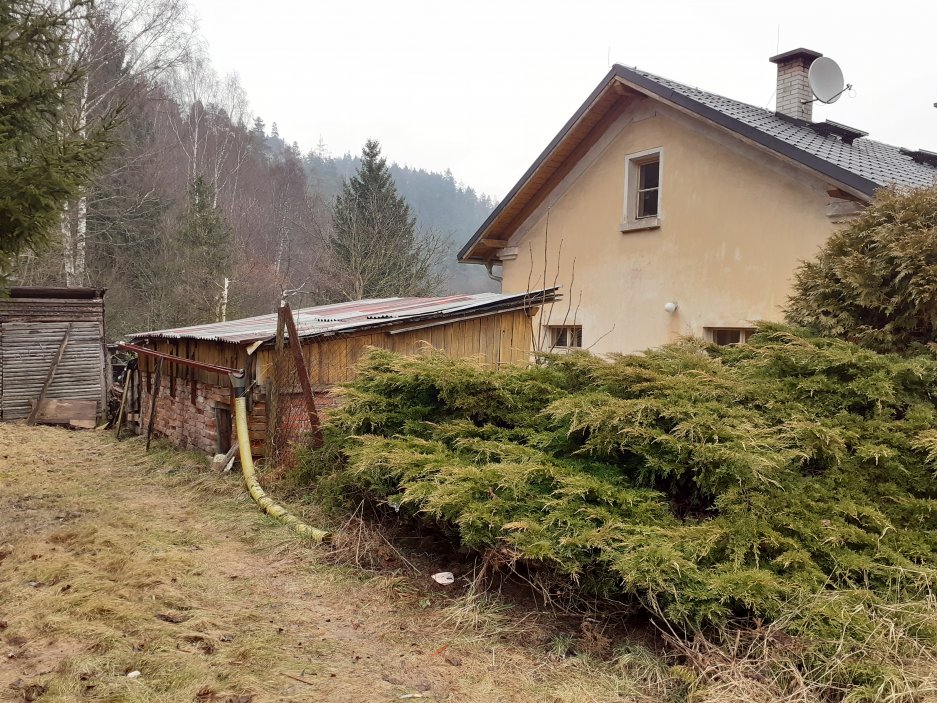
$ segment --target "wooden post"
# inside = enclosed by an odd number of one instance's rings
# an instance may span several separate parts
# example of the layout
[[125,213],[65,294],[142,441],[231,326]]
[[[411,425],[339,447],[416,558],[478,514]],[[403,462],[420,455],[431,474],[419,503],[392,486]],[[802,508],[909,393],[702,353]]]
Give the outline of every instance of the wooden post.
[[63,357],[69,338],[73,323],[69,322],[66,329],[55,356],[49,369],[38,398],[27,419],[27,424],[33,425],[40,410],[40,407],[53,380],[57,368]]
[[285,323],[285,303],[278,308],[275,344],[273,362],[267,383],[266,393],[267,401],[267,419],[266,452],[268,461],[274,461],[276,454],[276,443],[278,439],[278,429],[277,424],[278,418],[279,392],[280,388],[278,375],[281,371],[281,358],[284,347]]
[[124,381],[122,389],[122,395],[116,422],[115,439],[119,441],[120,437],[120,432],[127,400],[131,390],[129,381],[130,375],[129,369],[124,373]]
[[291,310],[287,303],[280,309],[285,311],[284,315],[290,338],[290,347],[305,398],[313,439],[313,447],[321,447],[324,442],[307,368],[303,358],[300,340]]
[[149,450],[154,425],[157,406],[157,400],[160,387],[161,378],[163,363],[163,359],[159,358],[157,363],[154,383],[152,389],[152,396],[150,414],[148,419],[148,423],[146,437],[145,451]]

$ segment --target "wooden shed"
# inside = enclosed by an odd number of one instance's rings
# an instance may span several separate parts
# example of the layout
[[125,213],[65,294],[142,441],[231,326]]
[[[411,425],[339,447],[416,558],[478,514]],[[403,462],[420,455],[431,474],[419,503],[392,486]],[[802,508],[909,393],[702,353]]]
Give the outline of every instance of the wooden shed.
[[28,419],[33,412],[35,420],[89,427],[104,416],[106,406],[106,366],[104,312],[104,290],[92,288],[49,288],[13,287],[7,297],[0,298],[0,420]]
[[[456,357],[476,357],[493,366],[529,361],[532,348],[531,316],[541,305],[556,299],[556,288],[520,294],[470,294],[433,298],[397,298],[357,301],[295,310],[294,314],[304,362],[320,409],[335,402],[328,389],[353,377],[355,365],[367,347],[377,347],[407,354],[417,353],[425,343]],[[140,353],[139,427],[146,428],[156,385],[156,367],[161,355],[164,363],[155,408],[154,433],[168,438],[177,446],[211,452],[225,452],[233,442],[232,411],[234,394],[224,369],[244,369],[252,386],[250,426],[252,446],[256,454],[262,453],[271,419],[267,415],[267,397],[273,378],[277,314],[245,319],[129,335]],[[298,401],[300,389],[291,389]]]

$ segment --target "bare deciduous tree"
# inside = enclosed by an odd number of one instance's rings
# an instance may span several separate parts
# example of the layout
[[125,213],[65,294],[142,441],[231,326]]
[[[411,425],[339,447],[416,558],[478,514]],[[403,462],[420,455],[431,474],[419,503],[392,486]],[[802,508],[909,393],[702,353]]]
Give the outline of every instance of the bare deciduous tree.
[[[123,111],[130,102],[141,99],[157,86],[163,76],[186,57],[193,29],[183,0],[100,0],[82,21],[71,26],[70,43],[71,62],[89,67],[86,76],[71,94],[71,120],[82,134],[98,122],[109,119]],[[91,188],[67,202],[61,221],[62,252],[66,286],[87,284],[87,221]]]

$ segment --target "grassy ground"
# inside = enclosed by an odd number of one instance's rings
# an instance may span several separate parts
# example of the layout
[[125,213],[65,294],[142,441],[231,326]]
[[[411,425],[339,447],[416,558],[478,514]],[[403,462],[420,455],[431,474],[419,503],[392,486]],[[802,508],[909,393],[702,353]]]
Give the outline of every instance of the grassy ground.
[[356,569],[331,565],[323,551],[302,543],[255,510],[234,476],[217,476],[197,467],[208,462],[163,450],[146,455],[136,438],[117,444],[109,434],[0,423],[0,701],[254,701],[387,701],[423,698],[439,701],[482,702],[544,701],[550,703],[655,699],[654,686],[662,680],[656,660],[631,651],[609,665],[587,657],[567,657],[563,639],[545,637],[528,621],[470,597],[455,602],[412,586],[413,579],[367,575]]

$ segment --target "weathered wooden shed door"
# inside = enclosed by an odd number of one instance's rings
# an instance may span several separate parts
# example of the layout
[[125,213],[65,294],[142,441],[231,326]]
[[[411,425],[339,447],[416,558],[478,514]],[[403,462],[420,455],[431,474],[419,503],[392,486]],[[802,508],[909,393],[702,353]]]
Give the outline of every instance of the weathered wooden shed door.
[[[0,324],[0,419],[9,420],[27,418],[31,409],[31,402],[38,398],[69,323],[65,322],[24,322],[11,321]],[[97,322],[72,322],[68,342],[46,395],[48,399],[94,400],[101,411],[104,358],[101,324]]]

